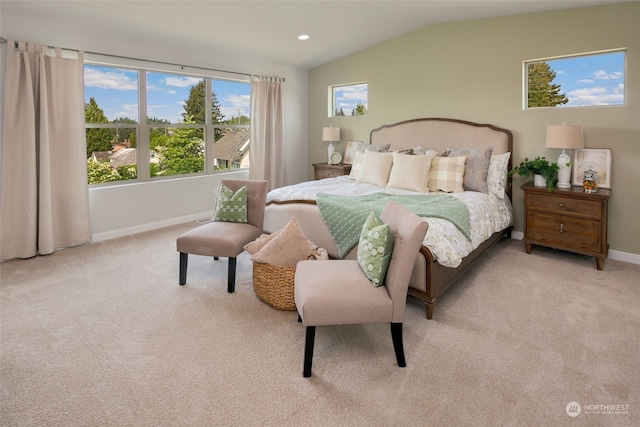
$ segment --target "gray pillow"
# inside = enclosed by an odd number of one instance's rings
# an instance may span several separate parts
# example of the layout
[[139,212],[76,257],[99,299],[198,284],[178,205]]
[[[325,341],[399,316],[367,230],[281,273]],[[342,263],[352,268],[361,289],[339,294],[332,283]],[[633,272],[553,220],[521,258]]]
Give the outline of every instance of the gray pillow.
[[480,148],[463,149],[446,146],[449,151],[448,157],[467,156],[465,167],[463,182],[463,187],[465,191],[476,191],[484,193],[488,193],[488,188],[487,181],[489,166],[493,149],[493,146],[482,147]]

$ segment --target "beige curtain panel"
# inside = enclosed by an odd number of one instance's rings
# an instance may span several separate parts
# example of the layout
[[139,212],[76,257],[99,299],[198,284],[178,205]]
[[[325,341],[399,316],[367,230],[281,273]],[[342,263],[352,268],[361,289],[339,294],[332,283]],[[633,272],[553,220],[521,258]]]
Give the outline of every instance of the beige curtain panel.
[[253,77],[251,83],[251,126],[250,169],[249,175],[250,179],[269,180],[269,189],[282,187],[285,183],[283,114],[282,97],[282,85],[285,79],[270,77]]
[[7,46],[2,157],[2,173],[0,195],[0,259],[26,258],[41,254],[50,254],[56,249],[78,245],[90,241],[90,230],[84,120],[83,67],[83,54],[79,51],[77,59],[62,58],[61,48],[49,49],[45,46],[9,41]]

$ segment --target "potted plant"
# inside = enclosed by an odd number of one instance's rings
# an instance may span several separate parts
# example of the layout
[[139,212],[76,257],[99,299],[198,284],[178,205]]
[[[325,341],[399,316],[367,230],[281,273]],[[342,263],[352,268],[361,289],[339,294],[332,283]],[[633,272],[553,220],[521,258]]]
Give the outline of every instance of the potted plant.
[[[517,174],[524,177],[534,176],[534,180],[536,175],[542,176],[540,177],[545,181],[548,192],[552,192],[556,182],[559,168],[557,163],[551,163],[544,157],[537,157],[532,160],[526,158],[516,167],[509,171],[510,176]],[[542,186],[538,184],[534,181],[533,185]]]

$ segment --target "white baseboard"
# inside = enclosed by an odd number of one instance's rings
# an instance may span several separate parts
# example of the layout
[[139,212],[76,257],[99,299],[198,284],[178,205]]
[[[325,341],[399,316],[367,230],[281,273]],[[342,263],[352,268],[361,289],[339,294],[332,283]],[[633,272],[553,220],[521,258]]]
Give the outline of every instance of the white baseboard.
[[[626,262],[640,265],[640,255],[636,254],[630,253],[614,250],[609,250],[607,256],[608,260],[609,259]],[[514,231],[510,234],[512,239],[521,240],[524,236],[523,232]]]
[[125,236],[157,229],[192,221],[197,221],[209,219],[213,216],[213,211],[173,218],[161,221],[120,229],[102,233],[92,234],[92,241],[95,242],[102,241]]

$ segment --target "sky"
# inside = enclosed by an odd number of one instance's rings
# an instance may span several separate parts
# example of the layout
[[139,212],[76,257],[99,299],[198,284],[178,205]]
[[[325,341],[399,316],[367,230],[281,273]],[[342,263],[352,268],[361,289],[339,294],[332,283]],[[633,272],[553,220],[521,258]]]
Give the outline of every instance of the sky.
[[368,83],[362,83],[360,84],[342,85],[333,87],[334,106],[334,110],[342,108],[345,115],[351,115],[353,109],[356,107],[357,103],[362,103],[368,109]]
[[[85,95],[85,104],[93,97],[109,120],[125,117],[138,121],[138,102],[137,95],[138,85],[137,72],[132,70],[90,65],[85,65],[84,69]],[[182,122],[183,105],[188,98],[190,88],[198,83],[203,78],[181,75],[152,72],[147,72],[147,117],[170,120],[173,124]],[[238,82],[219,80],[213,80],[213,90],[226,120],[241,114],[250,117],[250,84],[246,82]]]
[[600,54],[557,59],[544,61],[557,73],[553,84],[561,84],[561,92],[569,98],[569,102],[561,107],[591,106],[600,105],[624,105],[624,72],[625,68],[623,51]]

